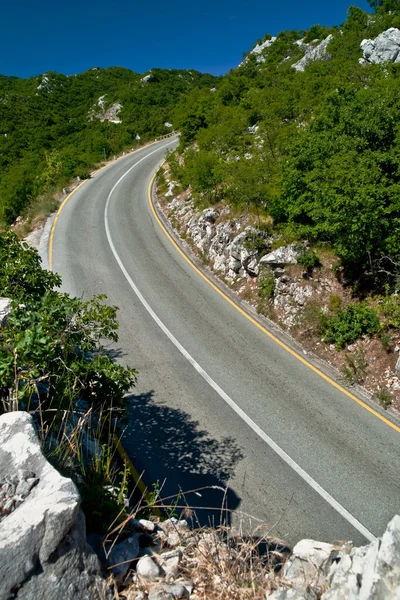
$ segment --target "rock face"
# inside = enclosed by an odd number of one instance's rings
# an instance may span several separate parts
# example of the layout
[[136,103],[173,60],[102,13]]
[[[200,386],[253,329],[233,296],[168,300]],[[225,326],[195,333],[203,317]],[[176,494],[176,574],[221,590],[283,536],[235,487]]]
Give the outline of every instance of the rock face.
[[[230,206],[216,208],[211,207],[201,211],[197,210],[191,198],[186,200],[179,196],[172,199],[167,206],[167,215],[180,234],[184,233],[186,239],[190,238],[206,260],[210,263],[214,271],[220,274],[230,283],[237,284],[241,280],[250,282],[258,277],[264,277],[267,273],[275,278],[274,308],[279,310],[282,322],[289,327],[294,326],[299,312],[313,294],[312,285],[306,285],[305,281],[292,278],[285,274],[285,267],[296,264],[301,247],[297,244],[282,245],[272,251],[273,244],[279,241],[279,236],[272,236],[264,231],[248,225],[239,219],[230,218]],[[174,195],[175,183],[169,180],[165,197],[169,198]]]
[[272,38],[260,44],[258,44],[251,50],[250,54],[252,54],[256,55],[257,64],[258,63],[264,63],[265,59],[262,53],[264,49],[268,48],[276,41],[276,37],[272,37]]
[[7,489],[1,501],[9,503],[9,511],[0,523],[0,599],[4,598],[57,600],[61,598],[75,600],[108,598],[107,588],[101,574],[100,565],[97,558],[86,543],[84,514],[80,511],[80,500],[78,492],[72,481],[61,476],[48,462],[42,454],[31,416],[24,412],[13,412],[0,416],[0,484]]
[[366,546],[353,549],[351,543],[341,546],[336,546],[311,540],[302,540],[295,547],[284,569],[281,588],[268,596],[269,600],[313,600],[319,598],[323,600],[398,600],[400,596],[400,516],[396,515],[390,522],[383,536]]
[[333,37],[334,36],[330,35],[316,46],[307,45],[306,48],[304,57],[297,62],[292,65],[292,68],[299,72],[303,72],[308,65],[313,62],[318,61],[325,60],[325,61],[330,59],[330,56],[327,51],[328,46]]
[[339,600],[343,598],[355,599],[394,600],[400,598],[400,516],[396,515],[390,522],[382,538],[378,539],[367,546],[353,549],[348,555],[343,557],[339,562],[332,565],[327,578],[331,588],[323,594],[322,600]]
[[0,327],[4,326],[6,324],[8,316],[11,310],[11,299],[7,298],[0,298]]
[[282,246],[278,248],[272,252],[268,254],[263,256],[260,260],[260,264],[264,264],[273,267],[281,267],[290,264],[296,264],[297,262],[298,252],[295,244],[291,244],[288,246]]
[[390,28],[382,33],[376,38],[374,40],[368,39],[363,40],[360,47],[363,52],[364,60],[370,63],[377,64],[382,64],[389,61],[396,63],[400,62],[400,30],[396,28]]
[[107,107],[108,103],[106,99],[107,94],[103,94],[105,95],[100,96],[94,108],[90,111],[88,116],[90,121],[96,120],[100,120],[101,122],[108,121],[119,125],[122,121],[119,116],[119,112],[124,107],[118,102],[117,102]]

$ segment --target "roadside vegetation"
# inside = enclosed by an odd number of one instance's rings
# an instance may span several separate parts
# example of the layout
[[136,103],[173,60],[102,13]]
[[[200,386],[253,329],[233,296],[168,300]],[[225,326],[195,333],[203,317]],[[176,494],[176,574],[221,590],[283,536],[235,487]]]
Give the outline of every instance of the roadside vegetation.
[[12,299],[11,312],[0,327],[0,413],[24,409],[34,416],[40,438],[50,459],[62,473],[71,477],[81,492],[89,530],[102,531],[123,511],[128,477],[126,467],[116,467],[113,436],[121,434],[125,419],[125,393],[136,383],[136,369],[126,367],[116,362],[111,345],[118,341],[116,307],[105,304],[105,297],[96,297],[87,302],[56,290],[62,282],[59,276],[43,269],[37,252],[18,239],[14,232],[0,233],[0,282],[1,296]]
[[[292,270],[294,276],[308,280],[317,290],[320,280],[332,288],[330,293],[319,290],[303,309],[292,332],[315,351],[341,368],[349,383],[364,383],[371,369],[393,372],[399,346],[400,234],[399,172],[400,136],[397,116],[400,110],[400,64],[367,64],[362,60],[361,41],[374,38],[391,27],[400,28],[400,4],[395,0],[371,1],[372,16],[354,5],[349,8],[346,21],[338,27],[313,26],[307,31],[283,31],[260,55],[247,53],[242,64],[223,78],[212,92],[206,88],[192,92],[176,106],[173,119],[181,133],[180,149],[168,159],[168,176],[201,208],[230,206],[230,215],[242,215],[243,221],[274,236],[276,245],[295,244],[306,245],[297,261],[303,271]],[[275,279],[272,273],[262,272],[255,287],[249,279],[240,296],[251,302],[261,314],[280,320],[274,309]],[[333,36],[327,48],[329,59],[309,63],[303,72],[298,72],[291,66],[304,55],[304,42],[316,46],[329,35]],[[386,408],[391,403],[392,393],[382,389],[383,383],[375,378],[371,390]],[[365,360],[350,354],[369,340],[377,340],[366,351]],[[272,38],[267,34],[259,43]]]
[[45,210],[54,193],[75,177],[88,178],[90,170],[102,160],[109,159],[118,153],[171,131],[174,125],[170,120],[173,106],[191,91],[206,85],[208,89],[218,80],[212,76],[191,71],[153,69],[146,78],[125,68],[114,67],[107,69],[94,68],[84,73],[68,76],[52,72],[28,79],[0,76],[0,226],[4,227],[13,223],[18,216],[29,216],[29,212]]

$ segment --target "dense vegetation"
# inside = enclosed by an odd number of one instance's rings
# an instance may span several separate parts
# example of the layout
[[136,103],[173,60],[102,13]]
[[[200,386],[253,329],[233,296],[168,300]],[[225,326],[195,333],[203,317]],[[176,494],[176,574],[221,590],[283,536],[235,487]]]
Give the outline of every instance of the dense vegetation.
[[[26,410],[34,416],[40,436],[48,453],[59,469],[73,478],[81,490],[89,527],[100,529],[107,526],[120,512],[124,505],[122,496],[126,485],[126,473],[119,480],[119,494],[112,493],[113,486],[117,485],[112,466],[113,447],[111,438],[125,418],[125,394],[136,382],[136,371],[116,363],[108,349],[109,343],[118,341],[116,307],[105,305],[103,297],[96,297],[88,302],[53,289],[62,283],[59,276],[41,268],[41,261],[36,251],[19,241],[14,232],[0,233],[0,283],[1,295],[12,299],[12,309],[7,321],[0,326],[0,414],[13,410]],[[93,456],[93,444],[98,449]]]
[[[172,130],[164,125],[170,120],[172,107],[190,91],[206,85],[208,89],[217,81],[214,77],[193,71],[170,71],[158,69],[153,70],[146,79],[127,69],[114,67],[107,69],[94,68],[84,73],[72,76],[51,73],[27,79],[0,76],[0,225],[10,224],[18,216],[41,194],[51,191],[58,185],[62,185],[73,176],[86,176],[89,168],[105,157],[110,157],[125,148],[131,148],[137,144],[136,135],[140,136],[142,142]],[[122,122],[116,123],[100,119],[106,109],[117,102],[123,106],[117,116]]]
[[[351,279],[369,278],[374,286],[388,282],[393,287],[397,285],[400,249],[400,132],[398,118],[400,107],[400,64],[373,65],[358,62],[362,55],[360,44],[363,39],[375,37],[390,27],[400,27],[400,2],[392,0],[370,3],[377,11],[372,17],[357,7],[350,7],[346,22],[336,29],[315,25],[308,31],[285,31],[279,34],[276,41],[263,50],[263,63],[257,62],[257,56],[250,53],[240,67],[232,71],[218,84],[215,93],[207,89],[192,91],[177,107],[173,121],[182,131],[180,151],[184,151],[182,159],[170,158],[173,175],[186,187],[190,184],[194,194],[211,203],[223,199],[233,205],[261,213],[270,218],[271,226],[293,240],[306,238],[313,244],[325,244],[332,248]],[[297,72],[291,66],[304,55],[304,44],[295,43],[301,40],[314,46],[329,35],[333,36],[328,46],[329,60],[310,63],[303,72]],[[254,125],[259,126],[256,132],[249,130]]]

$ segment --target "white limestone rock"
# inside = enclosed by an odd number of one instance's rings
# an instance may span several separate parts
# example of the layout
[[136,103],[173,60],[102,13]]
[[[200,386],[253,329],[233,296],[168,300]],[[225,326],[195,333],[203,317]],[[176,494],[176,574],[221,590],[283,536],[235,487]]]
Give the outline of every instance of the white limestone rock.
[[262,54],[264,50],[268,48],[275,42],[277,38],[275,37],[271,37],[271,39],[267,40],[264,42],[260,44],[258,44],[251,50],[250,54],[252,54],[256,55],[256,59],[258,63],[263,63],[265,62],[265,58]]
[[284,569],[284,577],[288,581],[295,587],[303,591],[310,585],[316,590],[321,590],[326,586],[328,573],[333,561],[338,555],[339,549],[333,545],[308,539],[303,539],[294,546],[293,552]]
[[25,480],[37,479],[36,484],[27,488],[28,493],[20,504],[0,522],[0,598],[14,597],[11,590],[18,590],[17,600],[30,600],[35,598],[79,600],[89,597],[95,600],[109,596],[104,579],[100,575],[101,571],[98,559],[86,543],[84,515],[80,510],[80,499],[77,489],[71,480],[63,477],[54,469],[42,454],[31,416],[23,411],[4,414],[0,418],[0,482],[17,474],[29,472],[31,476]]
[[7,322],[8,317],[11,311],[11,304],[12,302],[10,298],[8,298],[2,297],[4,298],[0,298],[0,327],[4,327]]
[[363,59],[369,63],[378,64],[382,64],[386,62],[400,63],[400,30],[396,28],[391,28],[381,33],[375,40],[370,39],[366,39],[362,41],[360,46],[363,53]]
[[396,515],[392,520],[381,538],[364,547],[353,549],[348,556],[337,564],[332,565],[330,575],[330,588],[322,596],[322,600],[341,600],[345,598],[349,600],[398,600],[400,596],[400,516]]
[[284,266],[288,264],[297,264],[297,260],[298,252],[296,248],[296,244],[291,244],[287,246],[281,246],[270,253],[263,256],[260,260],[260,264],[267,265],[272,267],[275,266],[280,267]]
[[325,61],[331,58],[327,51],[328,46],[334,35],[331,34],[316,46],[310,45],[305,46],[305,43],[299,44],[302,47],[306,47],[305,54],[302,59],[292,65],[292,68],[299,72],[304,72],[305,69],[310,63],[318,61]]
[[149,580],[156,580],[164,574],[161,568],[155,561],[151,556],[143,556],[138,562],[136,569],[137,574],[142,577]]
[[275,42],[277,38],[275,37],[271,37],[271,38],[260,44],[256,44],[256,45],[249,53],[246,57],[239,65],[239,67],[243,66],[246,62],[251,54],[253,54],[256,56],[256,60],[258,64],[261,64],[265,62],[265,59],[263,55],[263,51],[268,48]]

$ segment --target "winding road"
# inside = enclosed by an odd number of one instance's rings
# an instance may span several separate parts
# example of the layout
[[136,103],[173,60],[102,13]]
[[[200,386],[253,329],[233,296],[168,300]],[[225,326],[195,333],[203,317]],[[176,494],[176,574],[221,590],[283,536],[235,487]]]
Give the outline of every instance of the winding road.
[[382,534],[388,521],[400,510],[400,423],[389,421],[386,413],[352,397],[253,321],[245,315],[195,270],[169,238],[149,203],[149,185],[167,150],[177,146],[176,138],[148,146],[113,163],[77,189],[61,207],[52,230],[49,252],[51,267],[62,275],[64,291],[86,297],[106,292],[109,303],[119,306],[120,338],[117,349],[120,360],[139,369],[139,382],[130,399],[130,422],[123,441],[139,472],[143,471],[146,482],[159,481],[164,498],[182,489],[189,506],[196,506],[200,522],[221,516],[219,507],[227,505],[233,524],[253,528],[262,522],[263,530],[292,543],[306,536],[327,541],[350,539],[359,544]]

